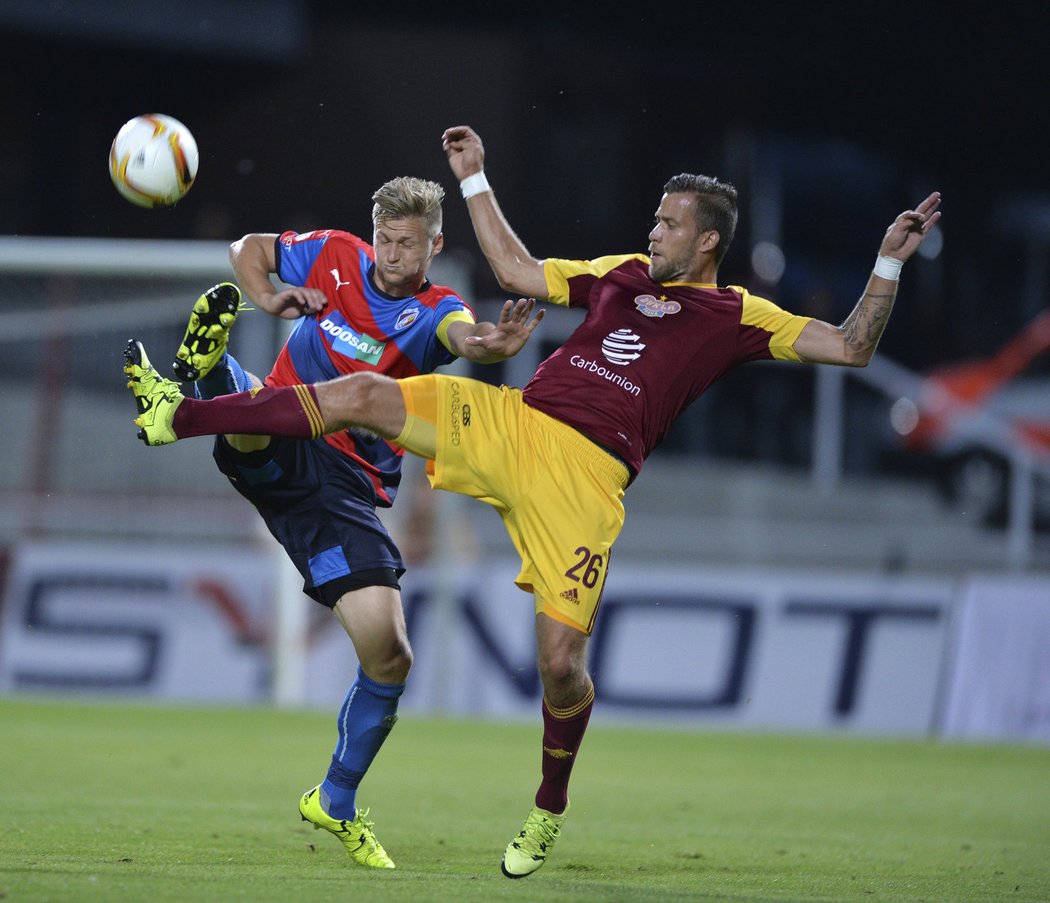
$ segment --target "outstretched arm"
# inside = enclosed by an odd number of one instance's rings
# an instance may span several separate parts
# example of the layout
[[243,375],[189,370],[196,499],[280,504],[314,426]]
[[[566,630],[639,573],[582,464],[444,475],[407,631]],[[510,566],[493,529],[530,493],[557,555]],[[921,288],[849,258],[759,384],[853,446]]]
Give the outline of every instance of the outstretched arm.
[[863,367],[870,361],[885,328],[896,297],[900,266],[912,256],[940,218],[940,194],[934,191],[916,209],[902,212],[888,228],[882,241],[876,266],[857,305],[842,324],[837,327],[816,319],[805,326],[793,347],[803,361]]
[[273,315],[286,319],[293,319],[320,312],[327,302],[324,293],[318,289],[294,286],[280,291],[274,287],[269,275],[276,273],[275,246],[276,234],[255,233],[246,235],[230,246],[229,257],[237,283],[245,294],[260,308]]
[[466,198],[468,208],[479,244],[502,288],[507,291],[534,298],[548,298],[548,293],[542,261],[532,257],[509,225],[484,177],[484,149],[480,138],[469,126],[458,126],[446,129],[441,140],[448,158],[451,169],[460,183],[472,176],[480,176],[480,185],[468,183],[464,188],[465,193],[478,190]]
[[495,363],[511,357],[519,352],[544,317],[542,308],[530,322],[530,318],[536,303],[534,299],[519,299],[516,303],[509,300],[504,303],[497,323],[485,322],[470,324],[463,322],[450,323],[447,333],[450,349],[457,356],[480,363]]

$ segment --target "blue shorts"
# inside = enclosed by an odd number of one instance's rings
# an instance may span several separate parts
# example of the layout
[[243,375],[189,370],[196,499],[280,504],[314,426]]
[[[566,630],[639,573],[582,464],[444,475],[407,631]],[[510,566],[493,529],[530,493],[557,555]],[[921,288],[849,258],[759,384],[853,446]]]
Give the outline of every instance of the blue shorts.
[[304,592],[317,602],[332,608],[345,592],[371,585],[399,586],[397,580],[406,570],[399,551],[376,512],[376,496],[370,479],[354,461],[321,440],[297,440],[274,438],[265,450],[248,453],[237,452],[220,437],[216,441],[213,453],[217,465],[238,492],[256,507],[272,535],[278,540],[304,579]]

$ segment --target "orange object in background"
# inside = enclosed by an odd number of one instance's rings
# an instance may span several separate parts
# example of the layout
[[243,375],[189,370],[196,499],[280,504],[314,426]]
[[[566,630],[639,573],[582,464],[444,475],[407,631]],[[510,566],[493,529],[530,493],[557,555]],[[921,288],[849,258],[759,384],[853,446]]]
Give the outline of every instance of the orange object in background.
[[[1009,498],[1009,462],[1001,450],[1002,442],[1018,443],[1037,457],[1050,456],[1050,379],[1025,376],[1034,361],[1050,350],[1050,309],[1045,310],[989,357],[948,364],[927,373],[909,425],[900,431],[906,449],[935,459],[939,487],[949,500],[986,523],[1000,526],[1007,521]],[[1037,480],[1037,521],[1050,523],[1050,485]]]

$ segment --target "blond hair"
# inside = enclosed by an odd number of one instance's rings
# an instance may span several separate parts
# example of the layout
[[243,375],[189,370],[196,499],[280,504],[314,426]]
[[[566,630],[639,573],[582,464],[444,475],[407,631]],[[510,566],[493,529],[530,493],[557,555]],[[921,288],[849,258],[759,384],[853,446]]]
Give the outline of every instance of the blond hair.
[[428,236],[433,240],[442,230],[442,201],[444,197],[444,190],[439,184],[413,177],[399,177],[389,181],[380,187],[372,196],[374,203],[372,217],[375,225],[389,220],[416,217],[421,219]]

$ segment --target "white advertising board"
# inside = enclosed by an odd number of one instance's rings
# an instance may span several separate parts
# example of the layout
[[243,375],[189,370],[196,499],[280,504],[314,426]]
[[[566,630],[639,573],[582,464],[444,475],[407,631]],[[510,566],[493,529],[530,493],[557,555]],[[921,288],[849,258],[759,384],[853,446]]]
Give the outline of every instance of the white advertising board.
[[80,692],[236,702],[268,699],[270,662],[266,632],[275,559],[261,552],[104,544],[26,543],[14,549],[8,566],[0,631],[0,690],[67,694]]
[[1050,742],[1050,577],[976,576],[965,584],[958,605],[943,728],[945,736],[983,740],[1007,737],[1024,740]]
[[[783,730],[831,730],[924,735],[938,727],[956,585],[951,581],[662,566],[658,569],[618,561],[609,578],[590,650],[597,691],[596,720],[631,721],[658,719],[688,726],[712,725]],[[0,631],[0,691],[109,693],[174,699],[254,702],[272,700],[277,559],[269,548],[209,549],[27,543],[13,550],[7,571]],[[439,572],[417,567],[402,582],[415,664],[403,702],[404,711],[535,719],[542,695],[535,668],[532,599],[513,585],[517,561],[505,559]],[[357,669],[352,647],[333,617],[304,596],[301,703],[335,711]]]
[[[710,570],[702,567],[653,570],[619,565],[611,572],[591,645],[591,665],[597,688],[596,720],[662,719],[690,725],[737,725],[765,729],[807,730],[828,729],[907,734],[928,732],[935,726],[953,587],[949,581]],[[508,560],[476,567],[458,577],[453,592],[443,599],[430,591],[437,579],[419,568],[403,579],[405,608],[416,660],[404,704],[406,709],[436,710],[455,714],[536,717],[541,696],[534,660],[532,598],[512,585],[517,562]],[[345,687],[331,679],[339,671],[350,681],[346,639],[329,630],[313,638],[306,687],[311,704],[337,706]]]

